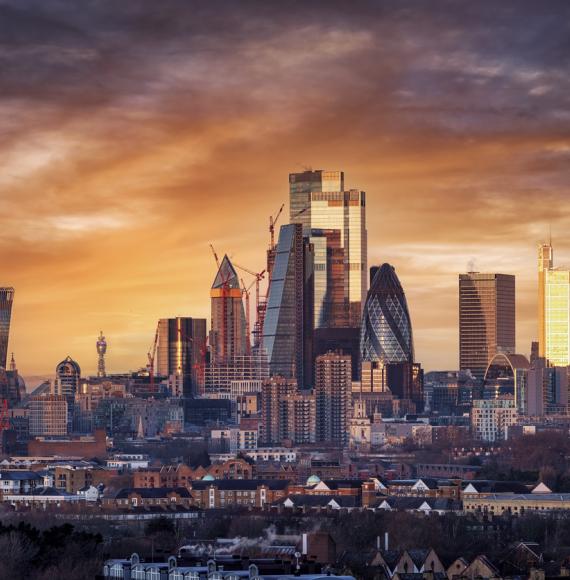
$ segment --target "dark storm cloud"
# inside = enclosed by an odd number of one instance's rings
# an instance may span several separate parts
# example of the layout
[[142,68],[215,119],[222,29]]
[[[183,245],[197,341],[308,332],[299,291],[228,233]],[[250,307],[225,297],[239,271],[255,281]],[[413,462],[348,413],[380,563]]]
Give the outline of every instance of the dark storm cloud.
[[[37,340],[31,315],[59,328],[63,337],[78,336],[79,349],[92,350],[87,328],[100,310],[102,293],[108,312],[136,312],[129,318],[109,313],[108,332],[144,352],[156,317],[188,311],[205,316],[212,264],[207,245],[210,240],[249,263],[263,262],[267,216],[286,199],[287,173],[308,165],[345,169],[349,185],[367,189],[371,261],[394,261],[411,299],[419,351],[429,366],[445,364],[456,345],[455,321],[449,307],[456,293],[455,274],[474,256],[487,268],[519,273],[523,339],[531,337],[534,245],[551,224],[556,233],[570,228],[568,184],[570,141],[570,4],[566,0],[436,1],[353,1],[25,0],[0,0],[0,151],[5,166],[0,174],[0,249],[6,271],[13,272],[20,302],[30,306],[15,338],[29,346],[29,363],[38,373],[52,367],[45,360],[61,359],[62,344],[51,356]],[[56,314],[71,303],[76,310],[63,322]],[[136,365],[126,352],[117,364]]]

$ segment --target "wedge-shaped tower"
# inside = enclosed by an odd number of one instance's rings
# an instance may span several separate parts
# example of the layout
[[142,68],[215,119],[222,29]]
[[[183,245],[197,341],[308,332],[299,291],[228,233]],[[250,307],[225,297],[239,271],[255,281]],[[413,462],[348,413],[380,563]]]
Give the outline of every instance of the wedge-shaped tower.
[[237,356],[242,356],[246,354],[246,340],[250,339],[246,335],[246,320],[238,274],[226,254],[222,261],[211,289],[211,333],[210,340],[212,360],[216,362],[226,362]]

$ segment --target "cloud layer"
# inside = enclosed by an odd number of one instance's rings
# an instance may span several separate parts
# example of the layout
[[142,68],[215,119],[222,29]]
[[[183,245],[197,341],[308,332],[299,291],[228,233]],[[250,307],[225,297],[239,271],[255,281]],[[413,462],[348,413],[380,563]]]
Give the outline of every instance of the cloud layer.
[[369,263],[394,263],[409,298],[418,357],[428,369],[457,367],[457,276],[473,259],[479,270],[517,273],[518,350],[526,354],[536,333],[535,247],[552,227],[557,260],[570,259],[570,78],[570,6],[566,0],[482,2],[381,0],[348,2],[133,0],[128,2],[52,0],[0,0],[0,153],[2,157],[0,231],[1,283],[17,287],[11,347],[24,374],[52,373],[56,363],[70,353],[88,373],[96,368],[95,338],[101,328],[109,338],[109,370],[119,371],[143,365],[157,317],[180,315],[208,316],[209,287],[216,271],[208,243],[254,269],[263,267],[268,218],[287,198],[287,173],[309,167],[345,170],[347,185],[368,191]]

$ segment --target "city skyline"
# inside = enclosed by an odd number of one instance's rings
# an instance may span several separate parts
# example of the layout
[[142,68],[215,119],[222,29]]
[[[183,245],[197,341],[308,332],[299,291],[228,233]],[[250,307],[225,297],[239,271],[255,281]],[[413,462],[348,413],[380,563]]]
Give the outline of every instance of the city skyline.
[[[16,288],[9,345],[24,376],[52,376],[57,363],[69,354],[88,375],[97,373],[96,338],[102,328],[107,339],[106,368],[109,373],[144,367],[158,319],[182,316],[209,318],[209,291],[216,267],[207,244],[256,272],[264,268],[269,216],[288,200],[287,174],[310,167],[345,171],[348,188],[355,187],[367,193],[368,265],[393,264],[405,289],[413,323],[416,357],[426,370],[458,368],[457,274],[473,269],[517,276],[517,352],[529,354],[531,340],[538,339],[536,246],[547,239],[550,225],[559,266],[570,262],[570,243],[563,237],[569,228],[567,97],[565,4],[550,12],[537,4],[506,2],[492,12],[476,4],[430,9],[418,2],[379,13],[359,2],[357,9],[327,3],[327,9],[300,8],[302,15],[252,3],[242,8],[239,20],[228,4],[222,16],[204,7],[196,30],[191,10],[174,1],[164,6],[158,31],[133,7],[88,6],[85,15],[75,14],[70,3],[6,2],[0,9],[11,44],[5,51],[6,79],[2,98],[5,171],[0,179],[4,210],[0,220],[1,285]],[[536,37],[546,28],[550,34],[537,46]]]

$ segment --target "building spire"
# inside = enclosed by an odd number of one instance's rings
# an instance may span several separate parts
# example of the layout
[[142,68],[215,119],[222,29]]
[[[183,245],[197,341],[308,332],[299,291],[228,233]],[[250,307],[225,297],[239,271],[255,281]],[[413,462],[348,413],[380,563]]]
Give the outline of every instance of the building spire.
[[16,363],[15,361],[14,354],[12,351],[11,356],[10,367],[10,371],[15,372],[17,369]]
[[100,334],[96,343],[96,347],[98,355],[98,366],[97,377],[106,377],[105,360],[105,356],[107,348],[107,344],[104,336],[101,330]]

